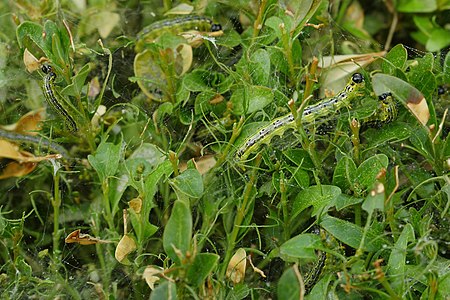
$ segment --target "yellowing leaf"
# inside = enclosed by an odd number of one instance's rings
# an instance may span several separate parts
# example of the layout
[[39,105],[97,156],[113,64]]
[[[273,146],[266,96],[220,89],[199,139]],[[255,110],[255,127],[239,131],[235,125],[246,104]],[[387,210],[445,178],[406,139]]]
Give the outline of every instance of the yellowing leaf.
[[142,199],[140,198],[134,198],[128,202],[129,206],[135,213],[139,214],[141,212],[142,206]]
[[137,248],[136,243],[133,238],[132,238],[128,235],[124,235],[117,245],[115,253],[115,257],[120,263],[125,264],[130,264],[130,263],[127,258],[127,255],[132,252]]
[[226,276],[235,284],[240,283],[244,279],[246,267],[246,252],[243,248],[239,248],[230,260],[230,261],[227,267]]

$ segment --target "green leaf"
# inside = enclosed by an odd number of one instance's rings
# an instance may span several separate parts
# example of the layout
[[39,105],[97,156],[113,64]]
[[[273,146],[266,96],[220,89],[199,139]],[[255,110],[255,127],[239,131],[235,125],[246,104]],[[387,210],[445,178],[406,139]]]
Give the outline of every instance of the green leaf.
[[433,12],[437,9],[437,5],[436,0],[399,0],[397,1],[397,5],[396,7],[398,12],[409,13],[420,13]]
[[16,35],[18,42],[19,46],[22,48],[26,46],[24,43],[27,36],[30,39],[45,53],[45,44],[43,38],[43,27],[40,25],[33,22],[27,21],[25,21],[18,25],[18,26],[16,30]]
[[447,135],[446,140],[445,138],[445,143],[442,150],[442,156],[443,160],[450,158],[450,131]]
[[249,114],[258,111],[262,109],[266,106],[273,101],[274,96],[272,91],[270,88],[262,86],[244,86],[244,87],[236,89],[233,93],[230,100],[233,105],[233,113],[240,115],[245,114]]
[[432,161],[434,156],[433,153],[433,147],[430,139],[428,134],[428,130],[427,129],[423,127],[418,127],[420,128],[413,128],[413,131],[411,132],[410,139],[409,139],[413,146],[415,150],[416,151],[429,160]]
[[392,74],[394,74],[396,69],[398,68],[399,69],[404,70],[406,64],[407,58],[407,51],[402,44],[398,44],[389,51],[386,55],[385,59],[387,59],[382,62],[382,69],[383,73]]
[[328,291],[328,287],[330,284],[333,274],[327,274],[317,282],[314,286],[311,291],[305,298],[307,300],[323,299],[327,299]]
[[208,113],[208,112],[212,110],[212,106],[210,102],[214,97],[217,93],[210,91],[205,91],[198,94],[195,99],[194,110],[196,115],[204,115]]
[[174,107],[174,106],[172,103],[166,102],[158,106],[158,107],[155,113],[156,113],[156,122],[159,123],[161,122],[166,115],[171,115],[173,111]]
[[431,33],[431,35],[428,40],[426,44],[426,50],[432,52],[436,52],[440,50],[445,48],[450,45],[450,31],[442,28],[435,28]]
[[172,260],[178,264],[180,264],[181,260],[176,253],[179,251],[184,255],[186,255],[186,252],[190,249],[190,245],[192,233],[192,217],[189,205],[186,201],[176,200],[174,203],[171,215],[165,227],[163,235],[163,245],[164,249],[167,254]]
[[72,77],[72,84],[68,85],[60,92],[64,95],[69,96],[80,97],[82,89],[83,89],[86,79],[90,71],[90,67],[88,63],[82,67],[74,77]]
[[242,40],[241,36],[234,30],[231,29],[227,30],[227,34],[221,36],[216,38],[216,43],[217,45],[221,45],[231,49],[241,44]]
[[299,187],[303,188],[307,188],[310,184],[310,178],[308,172],[299,168],[288,167],[288,169],[294,179]]
[[383,168],[386,169],[389,161],[387,156],[383,154],[378,154],[370,157],[366,160],[357,168],[356,173],[354,180],[359,184],[362,189],[367,189],[372,187],[376,180],[376,178],[379,173]]
[[210,72],[207,71],[202,69],[198,69],[186,74],[183,78],[182,83],[184,88],[190,91],[197,92],[207,91],[211,91],[211,89],[206,81],[209,76],[210,76]]
[[448,52],[445,58],[443,69],[443,82],[450,82],[450,52]]
[[151,236],[152,237],[158,230],[160,228],[152,224],[148,221],[148,217],[144,217],[143,213],[138,214],[132,209],[128,210],[130,220],[137,239],[137,244],[142,248]]
[[216,254],[210,253],[198,253],[195,257],[193,264],[188,269],[186,277],[189,283],[195,287],[200,286],[216,267],[220,256]]
[[178,191],[187,196],[191,198],[200,198],[202,195],[204,190],[203,181],[201,174],[195,169],[188,169],[176,177],[171,181],[172,186]]
[[340,188],[345,191],[350,190],[354,183],[354,179],[356,172],[357,167],[355,163],[351,157],[345,156],[338,161],[334,171],[332,183]]
[[404,228],[402,232],[395,244],[393,248],[389,257],[387,275],[389,276],[391,285],[394,290],[400,295],[404,290],[405,280],[405,271],[407,248],[408,242],[414,241],[414,230],[411,224],[407,223]]
[[176,284],[170,281],[166,281],[156,287],[154,291],[150,294],[150,300],[176,300],[177,298],[177,293]]
[[422,33],[428,38],[430,35],[434,27],[434,25],[430,18],[426,15],[414,15],[413,18],[414,24],[417,26],[421,33]]
[[441,189],[441,191],[445,194],[447,199],[447,203],[445,208],[441,213],[441,218],[445,218],[446,214],[447,214],[448,210],[450,207],[450,184],[446,183]]
[[395,122],[395,123],[390,124],[383,126],[383,130],[375,129],[370,129],[364,132],[364,138],[368,141],[367,145],[367,149],[371,149],[376,148],[385,144],[389,142],[397,143],[406,139],[410,136],[411,132],[411,127],[404,123]]
[[[443,276],[441,276],[439,277],[438,286],[438,295],[437,299],[448,299],[450,296],[450,273],[448,272]],[[447,269],[448,271],[448,266],[447,265]]]
[[267,85],[269,78],[271,74],[270,69],[271,66],[270,57],[267,51],[263,49],[259,49],[253,53],[250,57],[248,68],[252,71],[251,75],[253,80],[253,83],[257,85],[263,85],[261,86]]
[[66,30],[60,31],[58,26],[51,20],[47,20],[44,25],[43,33],[44,37],[45,49],[47,55],[53,63],[57,64],[60,68],[65,69],[68,63],[69,59],[68,51],[69,47],[69,40],[68,35]]
[[311,170],[314,169],[314,164],[311,159],[307,151],[303,149],[288,149],[284,151],[283,152],[284,156],[287,158],[297,166],[302,168],[303,169],[307,169]]
[[370,192],[367,196],[365,200],[362,205],[362,209],[371,214],[373,213],[375,209],[377,209],[382,212],[384,210],[385,192],[385,188],[383,184],[379,182],[375,185],[375,186]]
[[276,34],[277,37],[281,37],[282,33],[281,32],[280,25],[284,22],[281,18],[276,16],[272,16],[266,20],[264,25],[274,30]]
[[315,234],[306,233],[295,236],[284,243],[280,246],[280,256],[283,260],[288,261],[297,261],[297,259],[316,259],[317,257],[315,250],[321,246],[321,239],[319,235]]
[[336,200],[341,193],[341,189],[339,187],[330,185],[318,185],[314,186],[311,186],[301,191],[296,197],[293,204],[291,220],[294,218],[305,209],[312,205],[313,207],[312,215],[315,216],[320,212],[325,211],[330,207],[334,205]]
[[346,194],[341,194],[336,201],[336,210],[339,211],[347,207],[360,203],[365,199],[352,196],[350,196]]
[[[172,174],[173,170],[171,162],[166,160],[157,165],[157,167],[144,179],[144,196],[142,206],[141,219],[138,226],[144,226],[141,231],[142,235],[138,236],[138,240],[142,243],[146,238],[150,237],[153,233],[154,226],[149,221],[149,217],[151,209],[155,206],[154,200],[153,199],[156,193],[157,189],[158,183],[164,176],[168,177]],[[135,226],[135,224],[132,225]]]
[[[364,230],[359,226],[349,222],[326,215],[322,217],[320,225],[337,239],[355,249],[357,249],[360,245]],[[371,252],[375,252],[381,249],[385,246],[389,244],[386,239],[382,236],[383,232],[377,232],[371,228],[367,233],[365,237],[365,245],[363,246],[363,250]]]
[[295,266],[289,268],[283,273],[278,282],[277,287],[277,299],[295,300],[300,299],[300,285],[298,284],[298,280],[296,274],[294,270]]
[[116,174],[119,164],[123,154],[122,149],[122,142],[120,142],[116,145],[108,142],[102,141],[93,155],[88,155],[88,160],[91,165],[97,173],[102,183],[108,178]]
[[[438,8],[441,12],[442,11],[450,9],[450,0],[437,0]],[[450,289],[449,290],[450,292]]]

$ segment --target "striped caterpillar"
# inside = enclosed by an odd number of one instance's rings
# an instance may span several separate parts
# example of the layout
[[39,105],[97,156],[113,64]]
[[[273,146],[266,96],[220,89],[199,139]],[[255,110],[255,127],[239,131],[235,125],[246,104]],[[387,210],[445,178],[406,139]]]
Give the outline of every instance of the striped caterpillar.
[[0,129],[0,139],[2,139],[17,143],[31,143],[56,152],[62,155],[63,157],[68,158],[70,157],[66,149],[58,144],[40,137],[8,131]]
[[159,37],[166,33],[179,34],[188,31],[193,30],[203,32],[217,32],[222,30],[221,24],[214,24],[210,18],[204,16],[194,15],[188,15],[184,16],[170,19],[166,19],[155,22],[146,27],[144,27],[138,35],[138,40],[136,44],[136,51],[140,53],[145,44],[152,43]]
[[56,78],[56,74],[53,71],[52,67],[48,65],[43,65],[41,69],[44,74],[45,74],[42,87],[45,98],[47,102],[58,114],[64,118],[67,125],[70,131],[75,132],[78,130],[77,125],[73,118],[63,106],[61,100],[57,98],[56,94],[54,90],[54,82]]
[[[342,91],[332,98],[325,99],[314,104],[307,106],[304,110],[301,117],[301,122],[305,125],[310,124],[319,119],[329,116],[329,115],[338,111],[344,107],[349,107],[351,102],[357,95],[359,90],[361,90],[364,86],[364,79],[363,75],[359,73],[354,73],[349,82]],[[261,129],[255,134],[248,138],[236,152],[236,159],[243,161],[253,152],[263,144],[268,144],[275,135],[281,136],[287,129],[296,127],[295,119],[292,113],[290,113],[272,121],[270,124]]]

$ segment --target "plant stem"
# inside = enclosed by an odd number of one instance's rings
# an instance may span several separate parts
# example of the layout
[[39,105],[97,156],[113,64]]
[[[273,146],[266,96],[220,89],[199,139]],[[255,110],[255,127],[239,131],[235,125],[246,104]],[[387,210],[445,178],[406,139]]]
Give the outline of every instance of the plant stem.
[[103,182],[102,186],[103,194],[103,207],[105,211],[105,215],[104,216],[108,224],[108,226],[111,231],[115,231],[115,230],[111,209],[111,205],[109,199],[109,182],[107,178]]
[[60,180],[60,176],[59,171],[55,168],[54,177],[53,175],[54,193],[52,202],[53,210],[53,221],[54,225],[53,230],[53,259],[56,269],[57,269],[60,264],[60,257],[59,244],[60,240],[59,223],[59,217],[61,202],[61,195],[59,187]]
[[232,232],[228,235],[227,248],[225,256],[220,274],[220,277],[223,278],[225,274],[227,267],[229,261],[234,251],[236,245],[239,232],[241,229],[241,225],[245,218],[249,208],[251,207],[252,192],[257,179],[258,168],[262,160],[262,155],[258,154],[255,159],[254,168],[249,180],[245,187],[243,194],[243,199],[241,205],[237,209],[234,225]]
[[289,225],[289,213],[288,209],[287,196],[286,181],[283,172],[280,172],[280,183],[281,203],[283,215],[284,231],[283,229],[284,235],[284,239],[285,241],[289,239],[290,235]]
[[253,30],[253,42],[254,42],[256,37],[258,36],[260,31],[262,28],[263,19],[267,4],[267,0],[261,0],[261,2],[259,8],[257,17],[254,23]]

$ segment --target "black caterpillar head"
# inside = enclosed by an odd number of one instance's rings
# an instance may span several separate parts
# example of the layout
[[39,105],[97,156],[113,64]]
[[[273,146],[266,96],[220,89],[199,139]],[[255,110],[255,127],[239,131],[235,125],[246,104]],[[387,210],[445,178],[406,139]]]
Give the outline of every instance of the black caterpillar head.
[[222,30],[222,26],[219,24],[212,24],[211,27],[211,32],[221,31]]
[[41,69],[43,73],[48,74],[52,72],[53,71],[51,66],[49,65],[45,64],[43,65],[42,65]]
[[364,78],[362,74],[360,73],[354,73],[352,76],[352,81],[358,84],[363,82],[364,80]]

